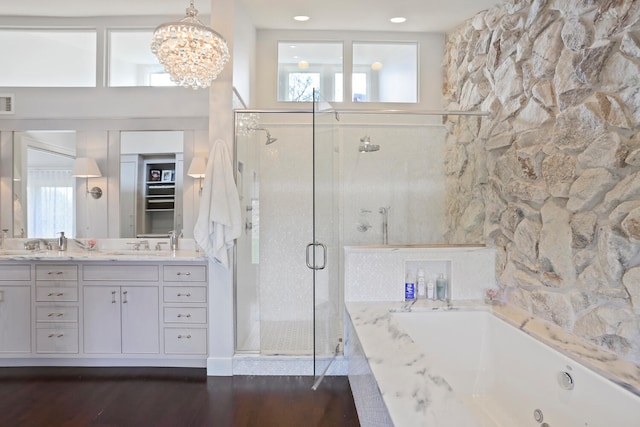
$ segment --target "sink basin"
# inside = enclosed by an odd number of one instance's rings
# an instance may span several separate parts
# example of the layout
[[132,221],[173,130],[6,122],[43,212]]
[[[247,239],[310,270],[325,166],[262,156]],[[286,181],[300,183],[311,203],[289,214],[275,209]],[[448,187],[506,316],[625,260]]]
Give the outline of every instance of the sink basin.
[[49,254],[49,251],[44,250],[36,251],[20,249],[0,249],[0,256],[12,256],[10,255],[19,256],[40,256]]
[[96,254],[111,256],[120,256],[143,257],[151,257],[168,256],[171,254],[170,251],[158,251],[136,250],[128,250],[101,250],[96,252]]

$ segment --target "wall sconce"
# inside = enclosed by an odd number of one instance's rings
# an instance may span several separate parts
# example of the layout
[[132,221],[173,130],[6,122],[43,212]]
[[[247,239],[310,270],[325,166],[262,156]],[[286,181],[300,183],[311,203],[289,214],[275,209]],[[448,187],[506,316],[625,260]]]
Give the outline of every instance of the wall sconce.
[[201,196],[202,190],[202,181],[206,174],[206,163],[204,157],[194,157],[192,160],[188,170],[187,175],[195,179],[199,179],[199,193]]
[[86,193],[91,194],[94,199],[98,199],[102,196],[102,192],[101,188],[97,187],[92,187],[89,191],[88,182],[88,178],[97,177],[101,177],[102,175],[98,166],[95,160],[90,158],[76,158],[73,167],[71,175],[75,177],[82,178],[86,178]]

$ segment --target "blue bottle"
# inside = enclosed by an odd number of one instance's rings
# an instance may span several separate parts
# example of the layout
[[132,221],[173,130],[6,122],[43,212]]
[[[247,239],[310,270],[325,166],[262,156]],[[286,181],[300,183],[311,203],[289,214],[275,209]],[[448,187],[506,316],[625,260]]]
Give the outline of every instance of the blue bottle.
[[415,300],[416,294],[415,279],[411,271],[409,271],[406,276],[405,283],[405,299],[406,301],[410,301]]

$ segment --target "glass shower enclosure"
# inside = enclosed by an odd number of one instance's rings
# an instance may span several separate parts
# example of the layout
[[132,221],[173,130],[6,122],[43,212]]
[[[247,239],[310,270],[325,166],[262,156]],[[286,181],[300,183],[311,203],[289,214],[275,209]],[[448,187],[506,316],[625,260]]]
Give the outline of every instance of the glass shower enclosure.
[[453,170],[446,158],[448,144],[455,146],[456,139],[474,140],[482,128],[483,114],[394,111],[336,111],[328,104],[318,101],[312,110],[278,111],[236,110],[236,139],[237,177],[245,229],[236,246],[236,352],[256,355],[298,358],[310,361],[308,375],[322,376],[336,353],[342,353],[344,289],[342,282],[344,247],[368,245],[405,245],[471,243],[480,242],[460,242],[447,215],[445,183]]
[[265,356],[289,356],[313,360],[309,373],[321,378],[335,355],[342,351],[342,297],[340,291],[340,253],[338,234],[337,188],[339,176],[335,167],[337,124],[335,113],[329,104],[317,101],[312,111],[242,111],[236,113],[236,151],[237,181],[244,223],[244,233],[236,243],[236,351],[240,353],[255,353]]

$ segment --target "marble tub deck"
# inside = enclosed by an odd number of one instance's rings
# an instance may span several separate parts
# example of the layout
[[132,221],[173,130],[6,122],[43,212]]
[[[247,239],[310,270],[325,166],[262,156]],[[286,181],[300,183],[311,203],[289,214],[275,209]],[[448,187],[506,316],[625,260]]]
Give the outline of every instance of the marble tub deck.
[[[392,312],[402,310],[405,302],[346,302],[346,310],[356,336],[347,339],[357,339],[364,352],[367,364],[373,375],[392,422],[398,426],[429,425],[442,425],[442,420],[447,420],[447,425],[481,426],[481,424],[454,393],[444,378],[430,369],[420,349],[394,318]],[[449,306],[438,302],[418,301],[411,307],[411,311],[454,310],[483,310],[491,312],[509,323],[635,394],[640,396],[640,367],[632,363],[618,358],[613,354],[580,339],[543,320],[538,319],[518,308],[506,305],[486,305],[479,301],[461,301]]]

